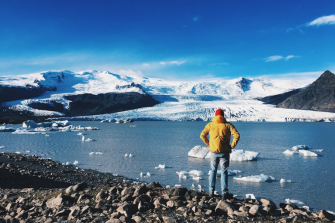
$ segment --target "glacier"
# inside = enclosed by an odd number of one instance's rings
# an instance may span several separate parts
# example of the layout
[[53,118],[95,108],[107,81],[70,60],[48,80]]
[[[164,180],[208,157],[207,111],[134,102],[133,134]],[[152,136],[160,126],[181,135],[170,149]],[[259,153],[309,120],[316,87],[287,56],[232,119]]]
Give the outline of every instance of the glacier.
[[53,89],[54,91],[46,91],[41,95],[31,99],[3,102],[1,106],[20,111],[28,111],[37,116],[54,116],[62,118],[66,118],[62,112],[34,109],[28,105],[35,102],[49,104],[53,101],[62,104],[66,109],[69,105],[69,101],[63,96],[75,95],[87,93],[93,94],[135,92],[142,94],[146,93],[161,103],[152,107],[147,107],[115,113],[72,117],[73,120],[114,120],[121,119],[174,121],[211,121],[216,108],[222,108],[228,121],[276,122],[319,121],[331,122],[335,121],[335,113],[291,109],[277,108],[273,105],[266,104],[256,99],[263,97],[287,92],[291,90],[306,87],[315,80],[308,79],[303,80],[291,79],[270,79],[263,77],[247,79],[243,77],[233,79],[197,80],[190,81],[184,80],[168,80],[130,75],[120,75],[105,71],[86,71],[74,72],[66,70],[62,71],[50,71],[33,74],[0,77],[0,86],[41,86],[45,89]]

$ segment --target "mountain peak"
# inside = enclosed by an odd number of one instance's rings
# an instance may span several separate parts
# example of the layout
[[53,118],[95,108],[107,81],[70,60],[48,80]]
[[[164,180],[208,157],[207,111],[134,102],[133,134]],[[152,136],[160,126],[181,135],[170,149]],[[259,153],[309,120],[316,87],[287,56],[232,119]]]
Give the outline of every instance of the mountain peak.
[[331,71],[327,70],[315,81],[310,85],[306,88],[299,92],[289,97],[278,105],[279,107],[286,108],[300,109],[309,110],[322,111],[331,112],[335,112],[335,96],[334,92],[335,86],[335,76]]
[[335,77],[334,73],[330,72],[332,71],[326,70],[319,78],[319,79],[322,78],[335,78]]

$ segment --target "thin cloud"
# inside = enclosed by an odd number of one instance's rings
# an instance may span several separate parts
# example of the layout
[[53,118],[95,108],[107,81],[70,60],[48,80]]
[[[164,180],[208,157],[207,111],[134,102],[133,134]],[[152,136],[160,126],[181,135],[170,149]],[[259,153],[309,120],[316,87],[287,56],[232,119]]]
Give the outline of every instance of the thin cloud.
[[162,61],[160,62],[159,63],[159,64],[164,65],[180,65],[185,63],[187,61],[170,61],[166,62]]
[[266,63],[267,62],[270,62],[279,60],[283,59],[283,57],[279,55],[275,55],[265,58]]
[[266,58],[265,59],[266,62],[270,62],[274,61],[283,60],[287,61],[293,58],[296,58],[300,56],[290,55],[286,56],[286,57],[279,55],[274,55]]
[[143,63],[142,66],[145,67],[151,67],[150,64],[146,63]]
[[326,16],[323,16],[316,19],[309,23],[308,22],[308,26],[312,26],[329,25],[335,25],[335,15],[330,15]]
[[198,18],[197,16],[193,18],[194,23],[195,22],[199,21],[199,16]]

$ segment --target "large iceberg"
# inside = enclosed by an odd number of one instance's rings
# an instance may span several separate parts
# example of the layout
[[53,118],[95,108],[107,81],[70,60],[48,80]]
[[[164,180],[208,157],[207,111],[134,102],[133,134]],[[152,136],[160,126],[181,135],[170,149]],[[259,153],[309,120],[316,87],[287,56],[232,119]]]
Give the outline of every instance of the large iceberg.
[[257,175],[242,177],[234,177],[234,180],[246,182],[254,182],[258,183],[265,182],[270,182],[275,180],[275,178],[274,177],[262,174],[258,175]]
[[[257,160],[257,156],[260,154],[258,152],[250,151],[237,150],[233,150],[231,154],[230,155],[230,160],[233,161],[250,161]],[[198,158],[210,158],[209,155],[210,155],[209,148],[207,147],[199,146],[199,145],[194,147],[189,151],[188,156]]]

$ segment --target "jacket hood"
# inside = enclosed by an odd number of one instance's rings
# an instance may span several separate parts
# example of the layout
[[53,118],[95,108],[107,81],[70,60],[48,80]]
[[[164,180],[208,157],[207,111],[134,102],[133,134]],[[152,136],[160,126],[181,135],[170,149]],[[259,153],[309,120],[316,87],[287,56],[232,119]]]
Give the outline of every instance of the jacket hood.
[[226,121],[227,120],[223,117],[224,116],[219,115],[215,116],[212,120],[212,122],[219,123],[225,123]]

